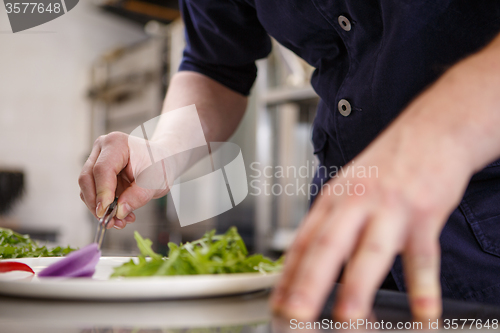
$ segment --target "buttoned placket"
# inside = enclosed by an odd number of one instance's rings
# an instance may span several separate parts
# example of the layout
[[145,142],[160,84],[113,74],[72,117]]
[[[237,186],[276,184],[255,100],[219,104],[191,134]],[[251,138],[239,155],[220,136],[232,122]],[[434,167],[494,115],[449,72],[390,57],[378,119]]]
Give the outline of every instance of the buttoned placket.
[[[338,103],[338,110],[341,115],[345,117],[349,116],[352,110],[352,108],[350,102],[346,99],[340,99]],[[340,15],[339,17],[338,15],[338,23],[341,28],[345,31],[347,32],[351,31],[352,27],[351,21],[345,16],[344,15]]]

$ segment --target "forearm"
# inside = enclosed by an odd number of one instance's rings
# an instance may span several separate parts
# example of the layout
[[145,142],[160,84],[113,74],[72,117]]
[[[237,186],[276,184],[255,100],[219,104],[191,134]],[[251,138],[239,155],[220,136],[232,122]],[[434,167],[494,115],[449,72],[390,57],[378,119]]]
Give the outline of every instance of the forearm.
[[[166,168],[167,178],[171,181],[175,179],[199,160],[208,154],[208,149],[192,149],[201,146],[206,148],[206,143],[226,141],[233,134],[240,122],[246,109],[247,97],[235,92],[213,80],[201,74],[193,72],[178,72],[172,79],[165,100],[162,113],[150,142],[150,146],[154,156],[162,158]],[[139,156],[136,170],[139,174],[145,168],[149,166],[149,158],[147,152],[141,148],[135,156]],[[193,115],[192,109],[178,110],[194,104],[198,115]]]
[[464,101],[459,116],[463,118],[465,126],[461,131],[457,131],[457,136],[462,139],[461,144],[470,152],[471,164],[474,171],[478,171],[491,162],[500,157],[500,36],[498,36],[487,48],[457,65],[456,71],[457,81],[457,86],[466,87],[461,90],[457,89],[456,97],[458,101]]
[[120,229],[136,219],[132,211],[143,206],[153,198],[157,198],[166,194],[169,188],[164,185],[166,181],[169,185],[200,156],[192,153],[194,147],[202,146],[206,148],[206,143],[227,140],[236,129],[246,109],[247,98],[200,74],[189,72],[182,72],[175,75],[172,79],[163,110],[163,114],[191,105],[195,104],[200,121],[195,117],[186,115],[182,112],[160,118],[153,135],[147,138],[142,137],[141,129],[148,134],[152,123],[148,122],[132,135],[116,132],[98,138],[79,178],[79,183],[82,191],[80,196],[92,213],[98,217],[102,216],[115,197],[119,197],[117,215],[108,226]]
[[[185,71],[177,73],[172,78],[164,104],[162,114],[190,105],[195,104],[200,118],[205,137],[208,142],[226,141],[233,134],[240,122],[246,109],[247,101],[247,97],[242,95],[199,73]],[[161,131],[160,127],[157,131]]]
[[404,126],[408,134],[409,140],[427,141],[433,145],[441,145],[430,150],[438,152],[446,150],[459,159],[455,161],[462,161],[471,174],[480,170],[489,163],[500,157],[500,35],[486,47],[486,48],[454,65],[433,85],[413,101],[396,121],[391,126],[400,125]]

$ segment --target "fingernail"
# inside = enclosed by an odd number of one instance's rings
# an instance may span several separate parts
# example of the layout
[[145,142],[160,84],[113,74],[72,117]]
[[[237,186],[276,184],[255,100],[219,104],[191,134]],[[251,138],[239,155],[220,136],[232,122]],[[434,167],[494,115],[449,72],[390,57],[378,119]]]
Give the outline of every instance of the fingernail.
[[132,214],[128,214],[125,218],[126,219],[124,219],[127,224],[131,223],[133,222],[133,218]]
[[124,228],[126,224],[124,221],[120,220],[115,220],[114,227],[116,229],[120,230]]
[[412,309],[412,312],[415,318],[419,320],[436,319],[441,317],[442,309],[440,298],[438,298],[427,296],[421,296],[419,297],[412,297],[410,304]]
[[101,202],[98,202],[96,208],[96,215],[100,218],[102,217],[103,213],[101,211],[101,206],[102,206]]
[[132,210],[128,203],[123,203],[119,204],[117,213],[116,215],[118,219],[124,219]]
[[360,309],[359,308],[357,303],[351,300],[347,300],[339,307],[342,318],[347,319],[356,319],[361,317]]
[[315,316],[314,310],[310,307],[306,299],[303,294],[293,293],[287,298],[283,307],[279,310],[279,314],[287,318],[292,318],[300,320],[312,320]]

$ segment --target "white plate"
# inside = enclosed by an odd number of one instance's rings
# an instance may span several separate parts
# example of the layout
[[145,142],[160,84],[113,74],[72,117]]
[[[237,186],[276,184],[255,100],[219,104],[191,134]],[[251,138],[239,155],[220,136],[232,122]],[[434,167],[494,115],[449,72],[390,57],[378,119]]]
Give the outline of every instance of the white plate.
[[[270,288],[274,285],[280,275],[279,273],[266,274],[252,273],[208,275],[176,276],[110,279],[113,268],[129,261],[130,257],[102,257],[98,264],[93,278],[75,278],[71,279],[55,278],[39,278],[35,276],[31,279],[12,280],[12,275],[5,279],[0,278],[0,294],[15,296],[42,298],[90,300],[132,300],[209,297],[245,293]],[[25,263],[37,273],[43,269],[62,258],[23,258],[5,260]]]

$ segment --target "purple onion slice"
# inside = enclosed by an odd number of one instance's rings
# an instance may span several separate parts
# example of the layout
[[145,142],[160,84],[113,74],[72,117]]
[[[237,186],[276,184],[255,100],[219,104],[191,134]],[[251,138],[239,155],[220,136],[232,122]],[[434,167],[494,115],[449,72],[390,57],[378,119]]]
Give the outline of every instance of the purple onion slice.
[[96,242],[86,246],[79,250],[72,252],[62,259],[42,270],[38,275],[40,277],[92,277],[95,271],[95,268],[100,259],[101,253]]

